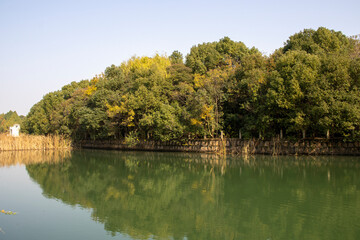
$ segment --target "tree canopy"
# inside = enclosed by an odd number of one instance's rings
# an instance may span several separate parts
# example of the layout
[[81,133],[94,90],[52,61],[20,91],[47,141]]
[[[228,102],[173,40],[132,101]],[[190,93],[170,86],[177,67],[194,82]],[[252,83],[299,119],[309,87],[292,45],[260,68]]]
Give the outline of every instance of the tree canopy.
[[204,43],[192,47],[185,58],[179,51],[175,51],[169,56],[156,55],[152,57],[133,57],[117,66],[112,64],[102,73],[89,80],[71,83],[60,90],[48,94],[39,102],[34,105],[26,118],[24,126],[29,133],[38,134],[64,134],[76,139],[149,139],[165,141],[207,137],[219,137],[221,130],[229,137],[241,136],[247,138],[257,137],[270,138],[282,135],[288,138],[323,137],[327,136],[349,140],[360,139],[360,49],[359,39],[355,37],[348,37],[339,32],[321,27],[316,30],[306,29],[289,37],[284,45],[268,57],[255,48],[248,48],[243,42],[237,42],[225,37],[216,42]]

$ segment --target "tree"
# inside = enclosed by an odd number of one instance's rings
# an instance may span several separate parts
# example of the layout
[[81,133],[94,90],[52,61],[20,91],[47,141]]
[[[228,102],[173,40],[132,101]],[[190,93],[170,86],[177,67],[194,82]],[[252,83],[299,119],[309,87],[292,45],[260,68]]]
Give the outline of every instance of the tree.
[[10,109],[10,111],[4,114],[0,114],[0,133],[8,132],[10,127],[14,125],[14,124],[18,124],[22,125],[23,120],[24,116],[19,116],[16,111],[11,111]]
[[254,134],[259,126],[265,127],[266,125],[258,123],[260,119],[260,108],[263,103],[261,102],[262,90],[266,81],[266,58],[258,52],[255,52],[243,57],[240,63],[236,67],[234,77],[230,79],[230,81],[226,89],[226,100],[224,104],[224,125],[227,132],[231,135],[237,137],[240,130],[248,137]]
[[171,64],[183,64],[183,54],[176,50],[170,55],[170,57],[169,58],[171,62]]
[[274,119],[277,126],[281,129],[285,128],[288,133],[301,131],[305,136],[305,132],[311,125],[312,113],[311,109],[317,104],[321,95],[318,88],[316,88],[316,82],[319,75],[320,65],[320,61],[317,56],[309,54],[304,51],[293,50],[287,52],[276,61],[276,70],[270,75],[268,88],[266,98],[269,108],[273,114],[272,119]]

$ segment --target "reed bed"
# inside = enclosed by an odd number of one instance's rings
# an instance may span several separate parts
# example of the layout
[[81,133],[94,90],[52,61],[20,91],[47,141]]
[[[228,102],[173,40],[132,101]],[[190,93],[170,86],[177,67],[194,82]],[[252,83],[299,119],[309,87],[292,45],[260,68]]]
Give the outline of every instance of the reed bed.
[[47,151],[35,150],[33,151],[4,151],[0,152],[0,167],[6,167],[14,165],[27,165],[34,164],[47,163],[51,164],[58,163],[65,161],[71,157],[71,150],[51,150]]
[[0,151],[10,151],[33,150],[49,150],[66,149],[71,150],[71,140],[65,138],[65,137],[58,135],[41,136],[29,135],[21,135],[18,137],[13,137],[6,134],[0,134]]

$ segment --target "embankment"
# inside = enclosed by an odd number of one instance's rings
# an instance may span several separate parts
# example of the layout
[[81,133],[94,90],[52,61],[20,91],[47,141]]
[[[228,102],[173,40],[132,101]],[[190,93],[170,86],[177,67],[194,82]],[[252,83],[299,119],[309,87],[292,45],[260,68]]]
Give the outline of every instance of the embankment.
[[181,143],[173,141],[166,142],[150,141],[139,141],[136,145],[130,146],[120,141],[113,140],[101,141],[80,141],[76,143],[76,146],[80,148],[101,149],[127,150],[150,151],[161,151],[184,152],[196,152],[213,153],[224,152],[234,154],[256,154],[279,155],[360,155],[360,142],[355,142],[351,143],[333,140],[322,139],[320,140],[301,140],[297,141],[277,140],[265,141],[267,140],[261,140],[219,139],[204,139],[200,140],[190,140],[185,143]]

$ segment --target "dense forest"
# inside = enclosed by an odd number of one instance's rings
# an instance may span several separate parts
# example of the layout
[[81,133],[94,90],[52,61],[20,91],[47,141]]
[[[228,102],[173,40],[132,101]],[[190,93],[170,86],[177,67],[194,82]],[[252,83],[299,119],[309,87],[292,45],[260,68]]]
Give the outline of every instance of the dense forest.
[[170,56],[134,57],[118,66],[113,65],[92,79],[74,82],[44,96],[42,100],[32,107],[23,124],[23,128],[30,134],[64,134],[74,139],[128,139],[179,140],[191,138],[218,137],[223,130],[226,137],[265,138],[283,137],[290,139],[326,137],[354,140],[360,138],[360,46],[359,39],[355,37],[348,37],[339,32],[321,27],[316,30],[306,29],[289,37],[285,44],[268,57],[255,48],[248,48],[243,42],[236,42],[226,37],[216,42],[199,44],[191,48],[185,59],[180,52],[174,51]]

